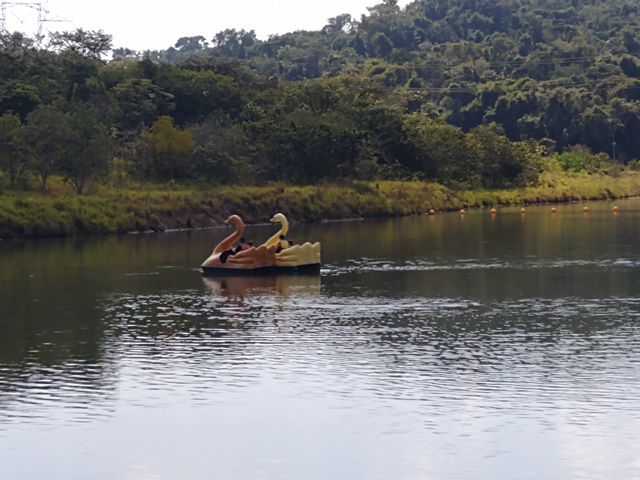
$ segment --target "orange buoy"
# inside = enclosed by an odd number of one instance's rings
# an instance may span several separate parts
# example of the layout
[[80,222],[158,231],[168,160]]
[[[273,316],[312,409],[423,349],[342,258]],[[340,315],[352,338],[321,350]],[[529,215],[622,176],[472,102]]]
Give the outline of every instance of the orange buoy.
[[526,213],[526,209],[525,208],[521,208],[520,210],[520,214],[524,214]]
[[618,206],[614,206],[613,208],[613,212],[616,213],[620,212],[619,211],[619,207]]
[[557,209],[556,207],[552,207],[551,209],[551,213],[555,214],[556,212],[557,214]]
[[429,215],[436,215],[436,211],[434,209],[430,209],[428,212]]
[[590,207],[586,206],[583,208],[583,212],[585,213],[589,213],[589,208]]
[[491,215],[495,215],[497,214],[497,210],[494,208],[493,207],[490,211]]
[[461,209],[459,212],[460,215],[464,215],[466,213],[464,209]]

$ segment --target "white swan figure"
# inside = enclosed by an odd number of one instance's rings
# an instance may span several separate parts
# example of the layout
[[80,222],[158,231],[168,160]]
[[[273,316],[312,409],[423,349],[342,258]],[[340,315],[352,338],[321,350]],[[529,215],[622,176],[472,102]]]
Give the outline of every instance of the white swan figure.
[[[319,242],[313,243],[307,242],[301,245],[294,245],[281,251],[276,254],[276,266],[287,268],[320,266],[321,262],[321,245]],[[278,213],[272,217],[271,222],[281,224],[280,230],[267,240],[263,246],[270,247],[277,246],[282,236],[286,236],[289,230],[289,224],[287,218],[282,213]]]

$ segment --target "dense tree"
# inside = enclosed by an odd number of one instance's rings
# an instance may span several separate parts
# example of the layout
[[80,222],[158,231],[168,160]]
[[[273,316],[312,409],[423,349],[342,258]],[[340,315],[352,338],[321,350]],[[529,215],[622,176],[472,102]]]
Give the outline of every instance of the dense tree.
[[336,34],[340,32],[349,33],[354,27],[356,23],[350,14],[342,14],[335,17],[329,18],[327,24],[323,29],[324,33],[332,34]]
[[79,195],[83,193],[88,181],[92,178],[106,173],[108,163],[111,157],[112,149],[111,140],[107,127],[102,123],[100,113],[92,106],[80,104],[75,105],[68,116],[70,131],[68,142],[63,146],[64,154],[59,161],[59,170],[72,185]]
[[392,53],[393,47],[391,43],[387,37],[384,33],[379,32],[372,37],[371,42],[372,54],[379,57],[386,58]]
[[137,131],[140,127],[145,125],[149,126],[158,116],[170,114],[175,108],[174,96],[161,88],[150,80],[143,78],[129,78],[115,85],[111,91],[115,105],[115,117],[116,123],[121,130],[128,131]]
[[112,59],[115,61],[132,60],[136,60],[140,59],[140,55],[137,51],[124,47],[120,47],[113,50],[112,55]]
[[[80,30],[52,34],[48,49],[19,34],[0,33],[0,114],[4,152],[26,137],[29,174],[36,175],[44,189],[51,174],[64,175],[78,192],[85,192],[87,183],[102,176],[112,152],[140,179],[228,182],[273,180],[311,182],[334,178],[415,177],[432,179],[454,186],[506,187],[534,182],[538,168],[530,142],[552,146],[545,154],[565,151],[579,159],[589,158],[576,143],[627,162],[640,157],[640,8],[636,0],[415,0],[402,9],[395,0],[374,4],[359,20],[345,14],[332,17],[320,31],[299,31],[258,39],[254,31],[226,29],[213,36],[180,37],[169,49],[140,53],[122,47],[113,51],[113,62],[103,61],[111,48],[111,37],[101,32]],[[3,178],[13,183],[24,174],[7,163],[6,153],[2,163]]]
[[507,138],[490,126],[480,126],[471,131],[467,139],[470,151],[474,154],[474,169],[480,177],[480,185],[486,188],[500,188],[527,185],[536,181],[538,175],[537,166],[528,156],[532,153],[529,145],[510,142]]
[[247,50],[249,48],[256,44],[257,40],[256,34],[254,30],[248,31],[242,30],[238,31],[234,29],[227,29],[216,34],[212,40],[213,45],[216,49],[216,53],[220,55],[241,59],[246,58]]
[[100,31],[86,31],[80,28],[72,32],[53,32],[50,36],[50,44],[53,49],[60,51],[66,51],[81,55],[100,59],[110,51],[112,47],[112,36]]
[[10,185],[14,186],[23,180],[24,176],[27,171],[29,154],[28,148],[21,122],[19,117],[15,115],[5,114],[0,117],[0,170],[5,172],[9,180]]
[[30,164],[30,168],[39,179],[41,190],[45,190],[50,176],[59,171],[62,164],[68,152],[67,147],[74,141],[71,123],[68,114],[53,106],[41,106],[27,117],[27,138],[33,150]]
[[36,87],[22,80],[9,80],[0,84],[0,112],[5,112],[19,115],[21,119],[25,119],[27,115],[37,107],[40,102],[38,91]]
[[163,91],[168,93],[174,100],[175,108],[172,115],[180,125],[190,121],[195,122],[204,120],[207,116],[219,111],[223,111],[236,117],[242,112],[242,99],[239,86],[233,78],[207,70],[196,71],[177,68],[167,65],[159,68],[153,80]]
[[423,171],[428,179],[442,181],[446,183],[458,186],[480,186],[480,177],[475,170],[473,154],[469,149],[462,131],[441,121],[434,121],[416,113],[405,119],[403,128],[410,142],[411,156],[412,161],[410,165],[414,171]]
[[144,134],[143,138],[151,150],[153,163],[145,167],[149,175],[160,180],[178,180],[188,178],[190,167],[189,162],[195,146],[192,133],[176,128],[173,123],[173,119],[169,116],[160,116],[153,124],[148,132]]
[[180,53],[184,53],[189,54],[199,52],[207,48],[208,44],[207,40],[202,36],[195,36],[191,37],[182,37],[176,41],[175,47]]
[[191,177],[195,179],[218,183],[251,182],[255,180],[255,165],[250,164],[251,151],[246,130],[241,124],[230,125],[226,122],[219,119],[212,119],[206,122],[192,127],[193,138],[197,146],[194,151],[190,172]]

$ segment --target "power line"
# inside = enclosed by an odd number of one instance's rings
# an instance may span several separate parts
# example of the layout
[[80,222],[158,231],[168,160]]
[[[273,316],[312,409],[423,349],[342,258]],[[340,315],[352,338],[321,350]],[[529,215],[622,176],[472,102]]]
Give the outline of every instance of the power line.
[[483,59],[470,59],[468,64],[462,63],[456,63],[441,61],[427,61],[428,65],[414,67],[415,71],[426,70],[430,70],[436,68],[454,68],[468,65],[474,67],[476,62],[482,62],[481,66],[495,67],[499,67],[514,66],[512,67],[535,65],[551,65],[560,64],[581,63],[589,61],[592,62],[596,60],[599,55],[592,55],[588,56],[579,56],[559,58],[545,58],[537,60],[526,59],[516,60],[494,61],[490,62]]
[[[514,91],[515,87],[513,84],[503,87],[482,88],[482,85],[461,87],[435,87],[413,88],[406,88],[410,91],[437,94],[462,93],[478,94],[479,93],[504,93]],[[517,89],[531,92],[536,90],[563,87],[588,87],[595,90],[610,88],[617,85],[616,81],[610,80],[601,83],[600,85],[595,85],[591,82],[583,81],[582,82],[568,81],[541,82],[534,85],[520,85]],[[640,90],[640,85],[634,86],[622,86],[620,90]]]

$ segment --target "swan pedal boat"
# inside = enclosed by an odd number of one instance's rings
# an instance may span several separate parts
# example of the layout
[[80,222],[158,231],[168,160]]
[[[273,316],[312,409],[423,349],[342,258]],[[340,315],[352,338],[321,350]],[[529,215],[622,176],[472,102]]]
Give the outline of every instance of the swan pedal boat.
[[228,253],[242,237],[246,226],[240,216],[232,215],[224,223],[235,226],[235,232],[220,242],[214,249],[212,253],[201,265],[202,273],[207,276],[217,275],[270,274],[282,272],[315,274],[320,271],[321,261],[321,246],[319,242],[313,243],[307,242],[301,245],[295,245],[276,253],[281,236],[287,236],[289,225],[284,214],[278,213],[271,219],[271,223],[280,223],[281,229],[271,237],[263,244],[257,247],[251,247],[235,254]]

